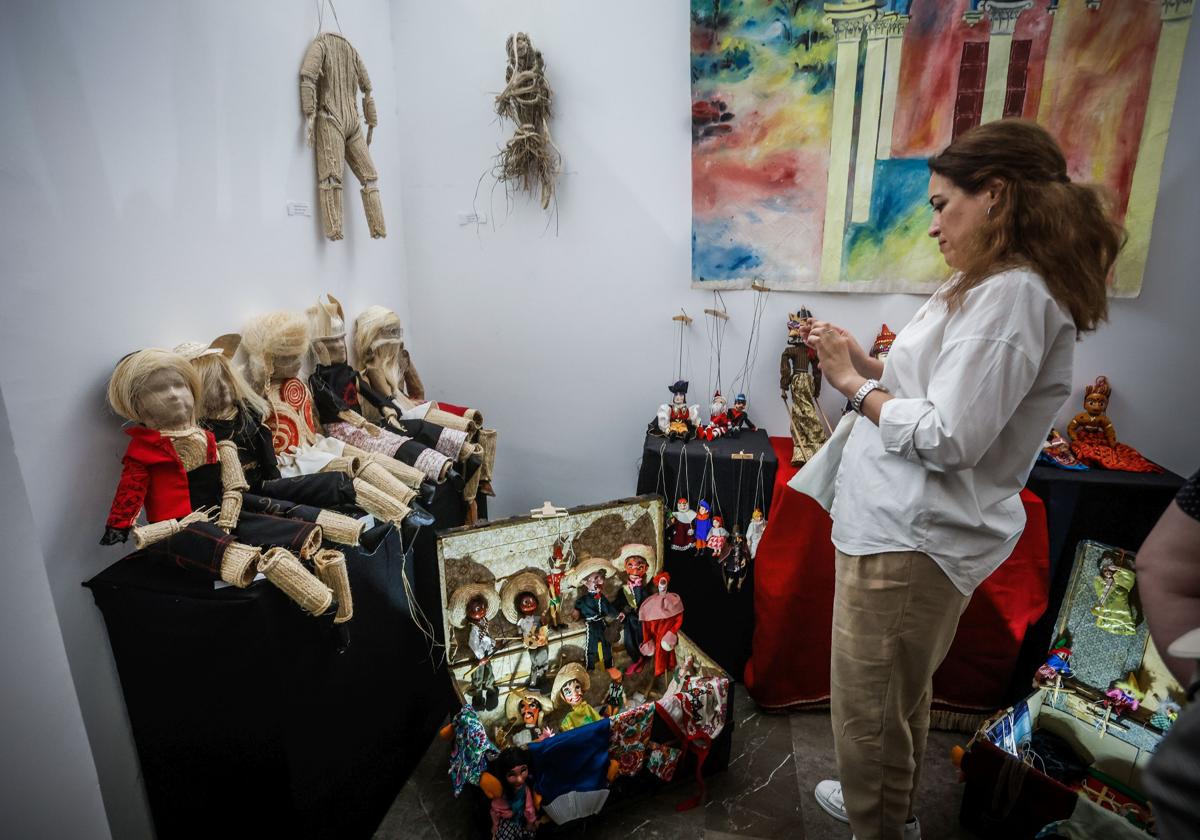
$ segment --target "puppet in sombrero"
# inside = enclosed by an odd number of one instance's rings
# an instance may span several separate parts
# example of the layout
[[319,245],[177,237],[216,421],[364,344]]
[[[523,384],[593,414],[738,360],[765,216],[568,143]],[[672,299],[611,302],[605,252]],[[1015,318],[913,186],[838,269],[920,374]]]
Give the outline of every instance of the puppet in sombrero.
[[548,629],[543,622],[543,615],[548,605],[549,593],[546,585],[538,574],[525,570],[505,580],[500,592],[500,603],[503,614],[520,631],[522,643],[528,653],[530,661],[530,671],[527,686],[531,688],[536,687],[543,678],[548,668],[549,650]]
[[469,699],[474,707],[489,711],[497,708],[499,697],[490,660],[498,645],[488,629],[488,622],[495,617],[500,607],[500,598],[491,584],[483,583],[471,583],[456,589],[451,596],[448,606],[449,620],[454,627],[469,628],[468,644],[477,663],[470,673],[471,693]]
[[588,671],[601,662],[606,670],[612,667],[612,647],[605,634],[607,620],[611,618],[623,620],[625,616],[604,594],[604,581],[612,571],[609,561],[599,558],[588,558],[577,565],[568,574],[568,583],[578,589],[572,618],[577,621],[582,618],[586,625],[585,661]]
[[505,703],[505,716],[510,722],[510,733],[508,743],[514,746],[526,746],[530,743],[543,740],[554,735],[553,730],[543,722],[545,715],[553,709],[553,702],[549,697],[527,688],[518,687],[508,693]]
[[584,666],[577,662],[571,662],[561,668],[555,678],[553,685],[552,696],[555,707],[568,709],[559,724],[560,730],[565,731],[600,720],[602,716],[585,700],[585,694],[590,688],[590,678]]
[[632,660],[624,673],[637,674],[645,664],[645,657],[639,650],[643,640],[641,624],[638,615],[638,609],[651,591],[649,580],[659,571],[660,565],[655,548],[644,544],[626,544],[612,562],[619,576],[622,571],[625,575],[616,599],[616,605],[624,613],[623,626],[623,641],[626,652]]

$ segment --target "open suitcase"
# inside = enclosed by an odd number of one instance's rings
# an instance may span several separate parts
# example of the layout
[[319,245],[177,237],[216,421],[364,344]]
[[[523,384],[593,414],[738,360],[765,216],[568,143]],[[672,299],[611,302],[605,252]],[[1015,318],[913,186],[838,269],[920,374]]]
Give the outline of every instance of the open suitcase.
[[1076,836],[1114,838],[1154,836],[1152,807],[1142,792],[1141,775],[1183,699],[1183,691],[1168,671],[1151,641],[1138,599],[1135,559],[1131,553],[1089,540],[1078,545],[1068,589],[1059,613],[1054,644],[1047,663],[1038,670],[1033,694],[983,723],[969,743],[960,764],[966,784],[960,818],[963,825],[984,837],[1011,840],[1018,838]]
[[[681,809],[700,803],[704,776],[727,765],[733,724],[733,686],[728,674],[676,627],[661,640],[671,639],[675,663],[656,678],[654,655],[646,656],[642,670],[626,673],[639,652],[626,650],[624,621],[612,617],[603,631],[612,656],[612,671],[604,666],[604,649],[594,651],[594,668],[585,668],[588,629],[573,613],[576,598],[590,598],[581,580],[587,570],[607,567],[602,595],[615,605],[622,604],[620,591],[627,580],[622,559],[640,555],[647,561],[646,588],[653,595],[652,577],[662,569],[664,525],[663,503],[658,496],[641,496],[545,516],[516,517],[480,526],[447,530],[439,535],[438,554],[449,672],[463,707],[442,735],[455,742],[451,758],[454,789],[483,806],[496,797],[494,777],[489,788],[484,757],[508,746],[522,746],[532,753],[531,782],[540,799],[541,811],[550,819],[538,836],[552,835],[559,824],[565,836],[579,827],[572,821],[598,812],[628,792],[642,793],[674,780],[699,784],[700,794],[679,805]],[[487,601],[486,618],[477,616],[496,647],[485,663],[471,644],[480,645],[480,633],[473,635],[468,599]],[[584,703],[603,717],[582,723],[562,692],[570,675],[580,679]],[[517,605],[522,590],[534,593],[543,627],[531,636]],[[543,739],[522,718],[532,694],[544,708],[537,724],[556,733]],[[535,656],[532,646],[542,629],[546,653]],[[491,669],[483,679],[476,675],[485,664]],[[624,693],[623,702],[614,707],[614,695]],[[561,592],[556,622],[554,599]]]

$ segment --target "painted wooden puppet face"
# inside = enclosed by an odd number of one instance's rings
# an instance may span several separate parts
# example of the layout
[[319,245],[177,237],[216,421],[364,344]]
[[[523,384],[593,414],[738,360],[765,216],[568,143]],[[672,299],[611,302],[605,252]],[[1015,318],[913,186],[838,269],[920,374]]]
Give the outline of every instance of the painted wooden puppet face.
[[530,592],[521,592],[516,596],[514,604],[519,614],[526,616],[535,615],[539,610],[539,602],[535,594]]
[[486,599],[480,596],[474,596],[468,602],[466,609],[466,614],[469,619],[474,622],[479,622],[485,619],[487,612],[487,604]]
[[625,560],[624,566],[630,582],[632,584],[636,583],[640,584],[644,577],[648,568],[648,564],[644,558],[637,556],[631,556]]
[[602,590],[604,578],[604,573],[599,570],[588,575],[583,582],[588,592],[594,594],[598,593]]
[[583,690],[581,682],[577,679],[571,679],[563,685],[560,692],[563,699],[567,704],[573,707],[578,705],[583,699]]
[[542,707],[538,701],[530,698],[523,698],[519,703],[519,712],[522,723],[527,726],[533,727],[538,725],[540,721],[542,713]]

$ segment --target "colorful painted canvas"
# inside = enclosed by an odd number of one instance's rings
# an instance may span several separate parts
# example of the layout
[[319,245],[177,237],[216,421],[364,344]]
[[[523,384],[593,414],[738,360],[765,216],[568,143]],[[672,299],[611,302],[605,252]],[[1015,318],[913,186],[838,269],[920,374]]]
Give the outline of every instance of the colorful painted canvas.
[[927,160],[961,132],[981,122],[1013,115],[1040,121],[1062,144],[1072,179],[1105,186],[1130,238],[1115,271],[1114,294],[1135,297],[1141,288],[1168,129],[1194,0],[800,0],[691,0],[691,51],[693,159],[693,287],[746,288],[755,280],[777,289],[925,293],[935,289],[948,274],[935,243],[928,239]]

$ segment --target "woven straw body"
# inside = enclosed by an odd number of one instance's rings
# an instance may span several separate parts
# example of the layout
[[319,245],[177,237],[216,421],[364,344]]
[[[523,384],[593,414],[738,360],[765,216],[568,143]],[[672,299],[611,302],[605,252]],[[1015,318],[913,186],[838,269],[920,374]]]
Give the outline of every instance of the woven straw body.
[[497,448],[497,433],[495,429],[480,429],[478,435],[478,442],[482,449],[482,456],[483,466],[481,470],[482,480],[491,482],[494,474],[494,467]]
[[329,608],[333,600],[333,591],[303,566],[297,558],[285,549],[278,547],[266,551],[259,564],[259,569],[267,578],[274,585],[310,615],[320,615]]
[[234,542],[227,547],[222,557],[221,566],[221,579],[227,583],[239,588],[245,588],[252,582],[257,572],[257,565],[262,556],[259,548],[240,543]]
[[393,458],[379,456],[365,451],[346,443],[342,449],[345,455],[376,463],[404,484],[413,488],[418,488],[425,479],[424,474],[418,469]]
[[239,458],[236,444],[230,440],[225,440],[217,443],[221,474],[221,479],[223,490],[227,491],[244,491],[250,488],[245,476]]
[[415,497],[416,493],[413,488],[399,480],[378,463],[369,461],[363,463],[355,477],[361,479],[381,490],[405,505]]
[[217,521],[217,526],[228,532],[234,528],[239,520],[243,502],[241,490],[227,490],[223,493],[220,511]]
[[343,623],[353,617],[353,603],[345,558],[341,551],[324,549],[317,552],[313,560],[318,576],[332,591],[337,603],[337,608],[334,623]]
[[478,424],[473,422],[470,418],[449,413],[438,408],[431,407],[424,417],[426,421],[449,428],[465,432],[472,436],[479,429]]
[[175,518],[132,528],[135,546],[139,550],[179,532],[183,528]]
[[394,498],[373,485],[362,479],[356,478],[353,482],[356,494],[356,504],[380,521],[389,521],[399,525],[409,513],[409,509]]
[[316,523],[320,527],[325,539],[341,545],[354,546],[358,545],[365,524],[352,517],[328,510],[322,510],[317,514]]

